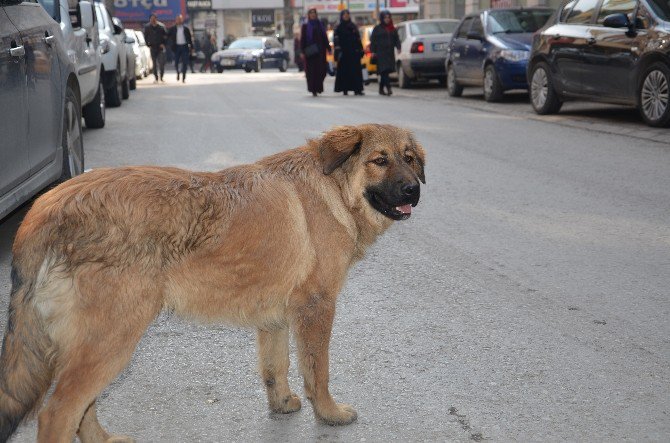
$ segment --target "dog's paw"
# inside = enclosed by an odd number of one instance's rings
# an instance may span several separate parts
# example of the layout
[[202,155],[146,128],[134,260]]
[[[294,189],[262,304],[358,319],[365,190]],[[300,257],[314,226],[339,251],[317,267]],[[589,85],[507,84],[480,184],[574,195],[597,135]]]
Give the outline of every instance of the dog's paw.
[[275,405],[271,405],[272,412],[285,414],[295,412],[301,410],[301,401],[299,397],[295,394],[291,393],[291,394],[287,396],[281,401]]
[[351,405],[345,404],[334,404],[334,406],[325,411],[320,411],[317,415],[320,420],[329,425],[333,426],[350,424],[357,419],[357,412]]
[[111,436],[105,440],[105,443],[136,443],[136,440],[130,437],[121,435],[113,435]]

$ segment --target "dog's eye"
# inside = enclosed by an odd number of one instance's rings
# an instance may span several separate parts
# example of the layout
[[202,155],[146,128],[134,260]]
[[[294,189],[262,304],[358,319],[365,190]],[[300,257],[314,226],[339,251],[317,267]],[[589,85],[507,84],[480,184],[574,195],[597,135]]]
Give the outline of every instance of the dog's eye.
[[414,160],[414,158],[413,157],[409,155],[405,155],[405,156],[404,160],[405,158],[406,163],[411,164]]
[[387,164],[388,162],[388,160],[384,157],[380,157],[373,160],[374,163],[380,166],[383,166]]

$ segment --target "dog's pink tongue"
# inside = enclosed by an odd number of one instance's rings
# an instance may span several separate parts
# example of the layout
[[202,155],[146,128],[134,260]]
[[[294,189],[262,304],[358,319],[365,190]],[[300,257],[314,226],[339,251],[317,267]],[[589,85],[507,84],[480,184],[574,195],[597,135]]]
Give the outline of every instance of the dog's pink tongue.
[[405,205],[396,207],[396,209],[404,214],[411,214],[412,210],[411,204],[409,204]]

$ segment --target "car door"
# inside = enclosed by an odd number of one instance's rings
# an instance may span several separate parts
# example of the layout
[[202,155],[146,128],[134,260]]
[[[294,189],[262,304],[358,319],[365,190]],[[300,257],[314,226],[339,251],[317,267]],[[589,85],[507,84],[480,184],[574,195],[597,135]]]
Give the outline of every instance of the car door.
[[25,58],[25,50],[18,30],[10,20],[5,10],[18,7],[15,3],[5,0],[0,0],[0,132],[3,141],[0,145],[0,198],[27,178],[30,172],[26,122],[28,113],[25,102],[26,87],[25,80],[26,67]]
[[483,63],[486,55],[483,46],[484,31],[480,15],[473,18],[471,26],[467,34],[480,36],[480,38],[466,38],[466,40],[461,59],[464,66],[464,76],[470,80],[477,83],[483,83]]
[[455,74],[459,81],[466,77],[466,66],[464,57],[464,48],[468,43],[467,34],[473,21],[473,17],[466,17],[457,31],[452,38],[452,41],[450,45],[450,58]]
[[[622,12],[632,18],[636,5],[636,0],[604,0],[598,13],[596,23],[588,29],[589,39],[584,51],[584,58],[585,70],[583,82],[587,95],[603,95],[607,97],[618,99],[635,98],[635,84],[634,69],[647,36],[647,30],[638,28],[635,33],[630,34],[628,28],[621,28],[605,27],[603,24],[606,16]],[[643,24],[644,20],[638,20],[639,24]]]
[[[56,13],[52,10],[50,14],[35,0],[26,0],[18,5],[4,8],[8,18],[19,30],[25,53],[26,73],[27,141],[31,174],[36,173],[49,163],[53,162],[60,147],[61,122],[60,117],[62,108],[60,81],[60,69],[55,51],[56,37],[60,30],[59,25],[50,16]],[[58,0],[53,0],[50,5],[54,10],[58,10]]]
[[[95,20],[95,12],[91,13],[94,19],[94,27],[88,30],[83,28],[76,18],[80,15],[77,10],[78,9],[74,8],[68,11],[72,21],[73,33],[75,37],[79,59],[77,66],[78,70],[78,78],[81,84],[79,88],[83,91],[98,91],[100,57],[99,48],[99,35]],[[77,8],[81,7],[77,1]],[[92,4],[88,7],[93,8]]]
[[558,74],[558,88],[564,93],[582,95],[586,93],[583,82],[585,75],[585,66],[584,51],[588,44],[590,38],[589,27],[595,17],[595,13],[599,0],[571,0],[563,9],[561,13],[561,24],[548,28],[545,32],[548,37],[550,45],[550,56],[554,69]]

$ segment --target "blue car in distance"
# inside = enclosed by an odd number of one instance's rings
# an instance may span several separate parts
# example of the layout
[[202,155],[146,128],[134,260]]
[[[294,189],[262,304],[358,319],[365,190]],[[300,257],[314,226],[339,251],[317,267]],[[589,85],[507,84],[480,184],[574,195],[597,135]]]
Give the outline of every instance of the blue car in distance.
[[506,90],[521,89],[528,89],[526,70],[531,47],[533,34],[544,26],[555,10],[547,8],[515,8],[513,9],[490,9],[465,16],[461,21],[449,44],[445,66],[447,77],[447,88],[450,96],[457,97],[461,95],[464,86],[482,86],[485,100],[489,102],[499,101]]

